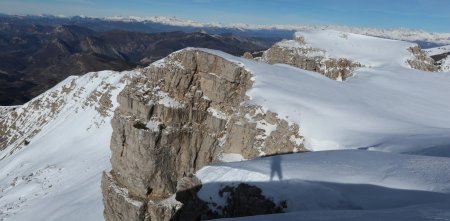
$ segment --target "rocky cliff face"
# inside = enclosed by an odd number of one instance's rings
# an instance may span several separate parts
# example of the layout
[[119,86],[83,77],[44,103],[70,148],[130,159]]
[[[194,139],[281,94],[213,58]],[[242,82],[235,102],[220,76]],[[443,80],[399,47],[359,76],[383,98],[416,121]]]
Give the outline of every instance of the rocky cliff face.
[[267,154],[273,154],[303,150],[302,140],[298,125],[290,125],[285,121],[278,118],[276,114],[262,111],[260,107],[245,104],[246,92],[252,85],[251,74],[243,66],[200,50],[185,49],[154,63],[133,79],[118,96],[119,107],[116,111],[112,121],[113,131],[111,143],[112,156],[111,160],[112,171],[104,174],[102,184],[105,208],[104,215],[108,221],[125,220],[156,220],[183,219],[183,215],[173,216],[182,205],[174,199],[174,195],[180,188],[180,180],[189,176],[204,165],[225,160],[229,154],[239,154],[248,159]]

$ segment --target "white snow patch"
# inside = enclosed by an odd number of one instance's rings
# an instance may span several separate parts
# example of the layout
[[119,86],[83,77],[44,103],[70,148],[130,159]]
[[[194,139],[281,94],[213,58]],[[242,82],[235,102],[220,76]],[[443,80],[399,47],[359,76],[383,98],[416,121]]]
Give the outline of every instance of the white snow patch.
[[160,126],[162,123],[158,121],[152,120],[151,120],[147,122],[146,126],[149,130],[154,131],[158,131]]
[[291,135],[289,139],[290,141],[294,143],[294,144],[298,146],[302,144],[303,144],[304,140],[304,138],[298,137],[294,136],[296,135]]
[[223,153],[219,158],[220,161],[225,162],[235,162],[247,160],[240,154],[232,153]]
[[215,108],[211,107],[210,106],[207,110],[208,112],[212,114],[212,116],[213,116],[219,119],[227,120],[229,118],[227,114]]
[[256,121],[256,128],[261,130],[265,132],[260,136],[260,139],[264,139],[268,137],[274,131],[276,131],[277,127],[277,125],[275,124],[271,124],[265,120],[258,120],[260,121]]
[[183,104],[176,100],[170,97],[169,94],[160,90],[157,91],[157,95],[159,98],[158,103],[163,105],[167,107],[176,108],[183,108],[184,106]]

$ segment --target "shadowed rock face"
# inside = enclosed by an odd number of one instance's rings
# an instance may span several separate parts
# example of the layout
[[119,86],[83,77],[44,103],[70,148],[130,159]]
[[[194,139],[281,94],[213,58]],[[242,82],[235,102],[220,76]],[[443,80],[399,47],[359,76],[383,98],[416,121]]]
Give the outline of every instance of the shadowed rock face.
[[[298,126],[289,126],[287,122],[279,119],[275,114],[262,112],[258,106],[240,105],[247,99],[245,93],[251,86],[251,74],[241,66],[219,57],[199,50],[188,49],[173,54],[142,70],[142,74],[134,78],[118,96],[119,107],[116,111],[112,121],[113,133],[111,142],[112,158],[112,171],[104,175],[102,185],[104,197],[106,220],[129,220],[124,214],[135,214],[136,220],[169,220],[181,205],[174,200],[170,200],[183,178],[189,176],[204,165],[219,161],[224,154],[237,153],[248,159],[267,154],[273,154],[303,150],[303,144],[293,141],[301,139]],[[277,130],[268,133],[259,126],[261,124],[272,124]],[[141,202],[143,206],[129,205],[131,199]]]

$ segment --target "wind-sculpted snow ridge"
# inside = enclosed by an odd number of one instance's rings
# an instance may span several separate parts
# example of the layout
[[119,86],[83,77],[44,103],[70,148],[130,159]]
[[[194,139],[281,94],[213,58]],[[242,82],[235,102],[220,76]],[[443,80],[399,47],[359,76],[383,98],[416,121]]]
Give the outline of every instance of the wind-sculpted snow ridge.
[[87,74],[80,77],[70,77],[43,94],[25,104],[7,112],[0,120],[2,138],[8,138],[2,141],[0,167],[0,220],[102,220],[102,208],[100,184],[100,178],[103,171],[109,168],[111,128],[110,121],[117,105],[116,96],[123,88],[127,81],[135,72],[121,72],[103,71]]
[[[331,55],[349,57],[368,66],[356,69],[353,77],[344,82],[334,81],[311,72],[284,65],[270,65],[228,55],[222,52],[211,50],[205,51],[239,63],[253,74],[254,85],[246,94],[251,98],[248,102],[262,106],[266,110],[276,113],[286,121],[300,125],[305,141],[306,147],[312,150],[353,149],[369,149],[398,152],[413,152],[427,149],[434,150],[450,145],[450,97],[443,92],[450,88],[450,75],[444,73],[428,72],[411,69],[406,61],[415,57],[408,50],[412,44],[398,41],[387,40],[357,35],[354,39],[343,46],[333,43],[338,37],[334,31],[304,33],[305,41],[316,47],[324,49]],[[365,47],[358,45],[358,41],[365,42]]]

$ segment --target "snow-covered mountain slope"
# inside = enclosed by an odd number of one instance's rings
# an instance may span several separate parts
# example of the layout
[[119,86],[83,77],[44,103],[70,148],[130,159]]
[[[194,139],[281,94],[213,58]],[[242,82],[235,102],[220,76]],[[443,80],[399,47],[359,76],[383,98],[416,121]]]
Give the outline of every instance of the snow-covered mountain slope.
[[104,71],[95,73],[90,73],[80,77],[70,77],[53,88],[24,105],[19,107],[7,113],[4,120],[0,120],[9,129],[7,134],[12,134],[15,140],[6,147],[2,147],[0,165],[0,220],[102,220],[102,201],[100,186],[100,180],[102,172],[110,167],[109,162],[110,155],[109,146],[112,131],[110,122],[113,112],[117,106],[116,97],[126,83],[126,79],[136,72],[121,72]]
[[346,32],[365,35],[413,42],[418,41],[431,42],[439,44],[450,44],[450,33],[427,32],[422,30],[414,30],[402,28],[394,29],[369,28],[365,27],[356,27],[333,25],[314,25],[300,24],[270,25],[244,24],[246,23],[230,24],[224,24],[215,22],[213,23],[203,23],[190,20],[181,19],[176,17],[158,16],[145,17],[131,16],[126,17],[122,16],[115,16],[111,17],[101,18],[108,21],[136,22],[149,23],[147,22],[176,26],[180,26],[200,28],[224,28],[248,30],[292,30],[296,31],[303,30],[316,30],[331,29]]
[[432,48],[425,50],[425,51],[428,55],[433,57],[437,62],[440,67],[440,70],[444,72],[450,72],[450,45],[446,45],[448,46],[444,46],[433,48]]
[[[450,205],[450,161],[446,158],[417,156],[355,150],[346,151],[327,151],[267,157],[249,161],[207,166],[195,173],[202,181],[203,186],[199,193],[199,197],[205,201],[219,205],[224,205],[227,196],[222,198],[216,194],[225,186],[233,186],[240,183],[245,183],[256,186],[263,190],[263,194],[277,203],[284,201],[287,205],[286,211],[288,215],[277,215],[282,220],[303,220],[294,218],[298,215],[307,217],[308,213],[302,214],[301,212],[319,210],[324,214],[318,217],[326,217],[330,218],[333,213],[340,216],[351,213],[360,219],[363,213],[357,211],[365,210],[366,215],[372,214],[377,217],[387,214],[397,218],[388,220],[403,220],[409,216],[406,212],[429,207],[435,209],[435,218],[450,219],[450,214],[445,206]],[[417,219],[431,215],[413,213]],[[332,210],[344,210],[340,213]],[[258,220],[265,220],[260,216]],[[356,210],[352,212],[346,210]]]
[[395,66],[409,67],[406,62],[409,59],[414,59],[408,49],[417,45],[411,43],[379,38],[356,34],[346,33],[338,31],[326,30],[327,31],[320,30],[322,31],[311,31],[297,32],[295,35],[296,38],[302,38],[306,45],[295,46],[295,41],[293,47],[307,47],[318,48],[324,50],[327,57],[336,58],[346,58],[350,60],[357,61],[363,65],[368,67]]
[[321,30],[319,31],[309,31],[297,32],[293,40],[284,40],[274,45],[262,54],[261,58],[255,59],[272,64],[279,63],[291,65],[306,70],[318,72],[329,78],[342,81],[354,75],[355,68],[366,67],[375,68],[383,66],[397,66],[410,67],[419,70],[436,72],[439,68],[434,64],[434,60],[426,55],[417,44],[373,37],[330,30]]
[[450,45],[445,45],[447,46],[443,46],[432,48],[431,48],[424,50],[429,56],[432,56],[446,53],[450,53]]
[[[449,145],[450,120],[450,97],[444,93],[450,86],[450,75],[443,73],[435,73],[419,71],[408,68],[405,64],[407,57],[407,48],[401,48],[408,45],[402,42],[397,42],[399,51],[389,51],[388,58],[393,58],[392,53],[396,53],[399,59],[387,60],[381,60],[382,56],[366,59],[374,66],[370,68],[360,68],[355,71],[356,77],[344,82],[339,82],[328,79],[315,73],[302,70],[285,65],[269,65],[231,56],[221,52],[210,50],[205,51],[221,56],[241,64],[254,75],[254,86],[246,93],[250,98],[250,103],[261,105],[264,109],[274,112],[287,121],[300,125],[301,131],[305,138],[306,147],[312,150],[322,150],[355,148],[372,149],[399,152],[409,152]],[[393,47],[394,41],[387,41],[388,45],[374,44],[370,50],[378,51],[378,48]],[[347,53],[336,48],[327,48],[335,54]],[[325,42],[324,45],[315,45],[323,48],[330,44]],[[352,53],[356,53],[359,49],[354,46]],[[367,39],[369,46],[371,38]],[[367,52],[363,51],[361,57]],[[354,57],[358,58],[357,53]]]
[[450,72],[450,56],[447,56],[446,58],[440,61],[440,66],[442,71],[445,72]]
[[[313,32],[303,32],[304,39],[313,47],[322,48],[331,56],[347,56],[364,63],[367,67],[355,69],[355,76],[343,82],[334,81],[315,73],[284,65],[271,65],[233,56],[219,51],[204,49],[184,49],[209,53],[226,59],[240,65],[252,74],[253,86],[246,93],[249,104],[261,106],[262,112],[271,111],[290,123],[298,125],[309,150],[339,150],[295,155],[270,157],[252,161],[211,166],[201,169],[197,174],[205,184],[200,193],[204,199],[209,199],[208,194],[217,191],[217,184],[224,183],[249,182],[262,188],[264,193],[277,200],[287,200],[291,214],[275,216],[281,219],[297,216],[310,217],[315,212],[298,212],[303,210],[366,209],[380,209],[380,213],[373,211],[343,211],[340,216],[364,217],[368,214],[375,217],[394,216],[404,211],[427,216],[434,210],[437,218],[449,218],[449,213],[444,208],[448,205],[450,189],[449,180],[450,165],[448,160],[450,143],[450,97],[444,93],[450,86],[450,74],[413,70],[407,64],[407,60],[415,58],[408,50],[410,43],[349,34],[345,36],[335,31]],[[101,171],[110,170],[110,143],[112,131],[110,121],[117,106],[116,97],[127,84],[127,78],[141,73],[137,71],[120,73],[107,71],[69,78],[30,102],[13,110],[9,108],[1,108],[3,115],[0,119],[0,155],[0,220],[102,220],[103,207],[100,186]],[[356,150],[340,150],[357,148],[397,153],[384,153]],[[272,170],[276,178],[282,177],[282,181],[270,181]],[[331,218],[336,211],[322,212]],[[424,156],[397,155],[406,152]],[[172,69],[157,74],[171,74]],[[163,59],[154,65],[162,65]],[[205,66],[212,62],[206,59]],[[211,76],[220,77],[213,72]],[[167,96],[165,100],[175,99]]]
[[4,118],[7,113],[13,110],[19,106],[0,106],[0,118]]

